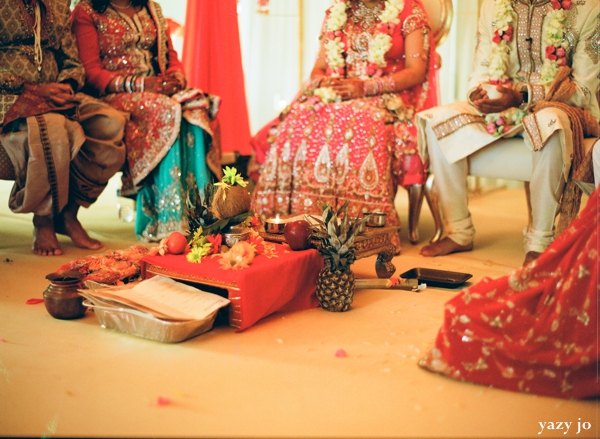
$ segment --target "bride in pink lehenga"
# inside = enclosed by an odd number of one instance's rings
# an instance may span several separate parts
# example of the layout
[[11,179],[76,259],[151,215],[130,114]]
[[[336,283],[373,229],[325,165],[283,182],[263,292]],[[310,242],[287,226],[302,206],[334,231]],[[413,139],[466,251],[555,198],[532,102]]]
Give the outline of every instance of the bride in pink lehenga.
[[[298,214],[320,214],[323,202],[338,208],[348,199],[350,216],[359,216],[365,212],[378,211],[387,213],[389,226],[401,226],[394,208],[394,200],[397,186],[424,182],[422,164],[416,150],[416,130],[413,124],[413,116],[416,112],[437,105],[437,88],[435,82],[436,57],[433,40],[425,10],[420,0],[338,0],[327,12],[322,30],[320,51],[308,84],[296,100],[281,114],[275,138],[262,165],[253,200],[253,209],[263,216]],[[400,250],[400,236],[394,236],[395,249]]]

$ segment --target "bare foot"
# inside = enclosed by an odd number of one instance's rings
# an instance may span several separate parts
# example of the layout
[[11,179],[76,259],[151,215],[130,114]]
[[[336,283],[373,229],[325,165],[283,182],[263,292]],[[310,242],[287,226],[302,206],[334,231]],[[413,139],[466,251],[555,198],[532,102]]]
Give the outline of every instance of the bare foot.
[[529,265],[532,262],[541,256],[542,253],[533,251],[530,251],[526,253],[525,259],[523,263],[523,266]]
[[420,250],[420,254],[424,256],[429,257],[441,256],[449,254],[458,252],[471,251],[473,248],[473,243],[468,244],[463,246],[458,244],[447,236],[439,241],[425,246]]
[[54,223],[54,228],[57,233],[64,234],[70,237],[74,244],[78,247],[93,250],[97,250],[102,248],[103,244],[99,241],[90,237],[77,218],[77,213],[79,209],[78,205],[70,202],[63,210],[60,215],[55,218]]
[[35,254],[42,256],[62,255],[60,243],[58,242],[54,228],[53,221],[51,216],[42,216],[34,215],[33,221],[34,227],[34,236],[32,249]]

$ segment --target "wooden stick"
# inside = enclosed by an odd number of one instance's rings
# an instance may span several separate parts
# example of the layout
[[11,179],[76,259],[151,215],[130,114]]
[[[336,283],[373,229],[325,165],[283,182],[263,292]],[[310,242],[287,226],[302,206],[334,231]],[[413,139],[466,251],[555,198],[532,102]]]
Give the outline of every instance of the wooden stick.
[[365,278],[361,279],[357,278],[355,281],[355,289],[388,289],[417,290],[421,289],[418,282],[418,279],[412,279],[398,278],[397,282],[391,279],[369,278]]

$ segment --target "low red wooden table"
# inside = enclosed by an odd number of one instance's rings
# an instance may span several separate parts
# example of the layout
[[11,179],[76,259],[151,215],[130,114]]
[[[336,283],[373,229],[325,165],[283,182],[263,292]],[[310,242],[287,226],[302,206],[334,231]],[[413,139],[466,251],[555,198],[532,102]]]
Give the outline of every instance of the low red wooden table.
[[199,263],[189,263],[183,255],[147,256],[141,260],[141,277],[145,279],[158,275],[195,284],[201,289],[203,285],[225,289],[231,303],[229,307],[229,325],[241,330],[248,328],[262,318],[279,311],[289,312],[318,307],[316,295],[316,280],[319,272],[323,266],[323,261],[316,250],[293,251],[286,245],[274,244],[277,257],[268,257],[264,254],[257,255],[248,268],[237,270],[225,270],[220,267],[218,258],[206,257]]

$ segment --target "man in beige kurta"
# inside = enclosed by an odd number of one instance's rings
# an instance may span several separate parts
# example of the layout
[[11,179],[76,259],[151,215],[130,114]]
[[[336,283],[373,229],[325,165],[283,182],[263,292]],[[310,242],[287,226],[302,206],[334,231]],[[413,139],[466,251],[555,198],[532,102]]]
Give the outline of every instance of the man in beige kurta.
[[[499,147],[509,137],[518,137],[531,152],[532,172],[530,184],[531,222],[524,230],[526,263],[534,259],[553,241],[555,219],[561,206],[578,206],[578,201],[572,203],[574,189],[565,190],[575,167],[592,161],[585,161],[580,150],[583,136],[597,136],[599,112],[597,98],[600,70],[598,40],[600,33],[600,5],[597,0],[565,1],[566,29],[562,42],[565,49],[565,63],[551,82],[544,78],[542,69],[548,44],[545,37],[553,9],[552,2],[548,0],[508,0],[514,10],[511,15],[513,30],[512,39],[507,45],[505,83],[484,89],[494,72],[492,62],[493,39],[496,28],[499,0],[485,0],[481,9],[473,68],[469,83],[468,101],[441,106],[417,114],[420,152],[435,176],[435,189],[439,198],[447,236],[439,242],[425,246],[420,252],[426,256],[435,256],[472,249],[475,231],[468,208],[467,176],[470,156],[484,148]],[[513,107],[527,111],[527,116],[505,133],[495,137],[486,130],[485,114],[498,113]],[[496,164],[508,169],[519,164],[509,162]],[[487,92],[499,94],[491,100]]]
[[76,245],[83,248],[98,249],[103,245],[88,235],[76,217],[80,206],[88,207],[97,199],[112,175],[122,168],[125,158],[125,148],[122,140],[127,116],[98,101],[75,91],[83,86],[85,75],[69,25],[70,11],[70,0],[0,0],[0,178],[16,180],[8,202],[12,211],[18,213],[33,213],[34,231],[33,251],[40,255],[57,255],[63,253],[55,233],[68,234]]

